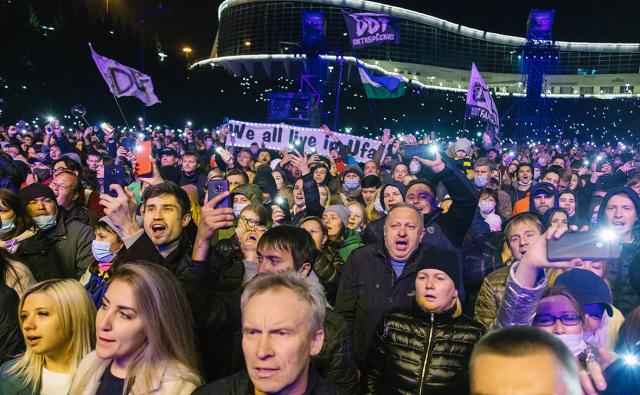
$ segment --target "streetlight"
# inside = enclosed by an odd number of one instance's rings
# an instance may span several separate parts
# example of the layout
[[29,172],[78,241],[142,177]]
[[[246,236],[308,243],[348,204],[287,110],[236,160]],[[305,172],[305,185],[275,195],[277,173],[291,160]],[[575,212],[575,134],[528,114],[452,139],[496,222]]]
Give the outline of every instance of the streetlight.
[[188,63],[192,52],[192,48],[188,46],[184,46],[182,49],[183,54],[184,52],[185,58],[186,59]]

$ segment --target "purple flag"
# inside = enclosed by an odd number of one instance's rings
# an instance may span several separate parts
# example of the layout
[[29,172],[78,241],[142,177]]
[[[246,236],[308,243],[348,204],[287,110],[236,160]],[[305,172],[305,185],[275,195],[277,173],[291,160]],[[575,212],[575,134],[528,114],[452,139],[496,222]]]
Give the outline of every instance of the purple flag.
[[112,94],[117,97],[126,96],[134,96],[144,102],[146,106],[151,106],[159,102],[158,98],[154,93],[152,82],[149,76],[134,69],[123,65],[111,59],[101,56],[94,51],[90,43],[89,44],[93,59],[101,74],[108,86]]
[[470,118],[476,118],[485,120],[495,134],[499,133],[499,117],[498,112],[490,91],[474,63],[471,70],[466,101],[467,107],[466,116]]

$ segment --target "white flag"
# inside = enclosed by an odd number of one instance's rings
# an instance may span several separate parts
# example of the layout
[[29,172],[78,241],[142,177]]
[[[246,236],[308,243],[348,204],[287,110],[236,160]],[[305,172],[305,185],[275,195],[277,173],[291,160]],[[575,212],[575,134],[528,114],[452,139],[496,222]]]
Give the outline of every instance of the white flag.
[[134,69],[123,65],[111,59],[101,56],[94,51],[90,43],[89,44],[93,59],[95,63],[113,95],[117,97],[128,96],[134,96],[144,102],[146,106],[151,106],[160,102],[154,93],[151,79],[149,76]]
[[498,112],[490,91],[474,63],[471,70],[466,101],[467,107],[467,117],[472,118],[478,118],[485,121],[497,132],[499,129],[499,117]]

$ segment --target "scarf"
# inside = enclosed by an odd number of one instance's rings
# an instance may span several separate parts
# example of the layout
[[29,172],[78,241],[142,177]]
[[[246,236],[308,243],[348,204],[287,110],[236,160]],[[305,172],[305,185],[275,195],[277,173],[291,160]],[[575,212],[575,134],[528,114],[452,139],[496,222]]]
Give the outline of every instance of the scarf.
[[11,239],[4,241],[0,240],[0,248],[4,249],[12,254],[15,254],[21,242],[26,239],[35,235],[35,233],[31,230],[26,230],[21,234]]

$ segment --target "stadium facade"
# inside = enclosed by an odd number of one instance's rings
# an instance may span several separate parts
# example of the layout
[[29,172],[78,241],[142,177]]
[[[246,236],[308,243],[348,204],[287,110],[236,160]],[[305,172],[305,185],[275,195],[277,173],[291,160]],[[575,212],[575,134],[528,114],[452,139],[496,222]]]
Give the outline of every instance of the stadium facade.
[[[387,73],[398,73],[420,86],[450,90],[466,90],[471,66],[474,61],[492,89],[499,94],[523,94],[525,89],[522,76],[525,38],[494,33],[474,29],[411,10],[369,1],[341,0],[226,0],[218,8],[219,25],[210,58],[195,63],[194,67],[207,65],[224,67],[235,75],[248,75],[271,78],[283,75],[291,77],[300,72],[304,59],[299,44],[302,27],[301,12],[311,10],[324,11],[327,54],[326,59],[335,63],[336,55],[343,56],[348,65],[347,75],[353,76],[354,59],[341,11],[382,13],[402,19],[401,40],[399,44],[383,44],[358,50],[356,56],[370,68]],[[592,96],[606,98],[637,96],[640,92],[640,43],[596,43],[555,41],[559,51],[559,59],[547,74],[545,88],[547,95],[554,97],[569,97]],[[523,31],[526,19],[523,14]]]

